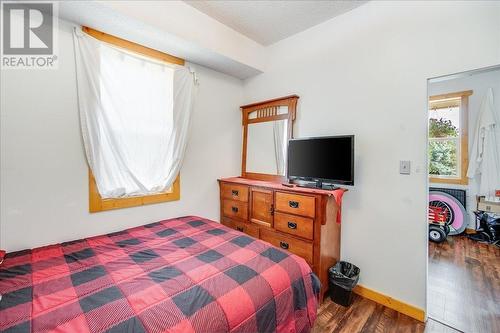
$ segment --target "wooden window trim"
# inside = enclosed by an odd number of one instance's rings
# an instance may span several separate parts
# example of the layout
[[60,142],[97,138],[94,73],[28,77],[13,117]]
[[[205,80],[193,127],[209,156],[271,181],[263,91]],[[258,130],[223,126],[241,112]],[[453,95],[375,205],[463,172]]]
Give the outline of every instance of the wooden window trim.
[[473,90],[466,90],[468,91],[463,91],[451,93],[442,94],[438,95],[434,95],[429,97],[429,101],[432,102],[438,100],[448,99],[457,98],[462,98],[467,97],[473,94]]
[[123,198],[103,199],[98,192],[96,183],[91,170],[89,168],[89,211],[93,213],[103,211],[124,208],[133,207],[165,202],[180,200],[180,175],[178,175],[171,189],[167,192],[157,194],[142,196],[136,196]]
[[[151,195],[112,199],[102,199],[99,193],[92,172],[89,168],[88,181],[89,179],[89,209],[90,213],[116,209],[166,202],[180,200],[180,173],[169,191],[168,192]],[[88,27],[83,26],[82,31],[99,40],[113,45],[117,47],[165,62],[172,64],[183,65],[186,63],[183,59],[125,40]]]
[[461,172],[460,177],[453,178],[449,177],[441,177],[429,176],[429,183],[436,183],[453,184],[462,185],[468,185],[467,169],[469,164],[468,139],[468,116],[469,96],[473,94],[473,90],[467,90],[458,92],[429,96],[429,109],[431,109],[430,105],[434,102],[449,99],[455,99],[460,98],[460,147],[461,153],[460,170]]
[[182,67],[185,63],[184,59],[179,58],[157,50],[123,39],[88,27],[83,26],[82,31],[95,38],[99,40],[123,49],[133,52],[162,61],[167,63],[181,65]]

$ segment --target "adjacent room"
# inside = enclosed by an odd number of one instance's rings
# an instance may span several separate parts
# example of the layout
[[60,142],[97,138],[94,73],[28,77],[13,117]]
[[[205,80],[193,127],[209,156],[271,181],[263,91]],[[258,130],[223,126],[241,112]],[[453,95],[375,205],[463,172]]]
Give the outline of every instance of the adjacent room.
[[85,1],[1,1],[0,144],[0,332],[198,332],[203,333],[252,332],[402,332],[500,332],[500,1],[259,0]]
[[498,143],[490,139],[494,133],[491,125],[497,117],[494,97],[500,95],[500,66],[493,67],[449,75],[429,80],[428,90],[429,98],[429,226],[428,313],[429,317],[464,332],[492,332],[498,330],[494,323],[498,320],[498,297],[497,293],[500,247],[500,201],[495,199],[500,171],[498,164],[490,162],[498,159]]

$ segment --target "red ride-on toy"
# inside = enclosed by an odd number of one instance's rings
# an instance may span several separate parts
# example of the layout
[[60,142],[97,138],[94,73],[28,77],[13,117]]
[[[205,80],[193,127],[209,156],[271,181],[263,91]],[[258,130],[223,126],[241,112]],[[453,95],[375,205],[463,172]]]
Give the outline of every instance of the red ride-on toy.
[[447,237],[450,232],[450,226],[453,221],[453,213],[451,209],[446,203],[438,201],[430,201],[429,204],[428,214],[429,228],[429,240],[434,242],[439,243],[443,242]]

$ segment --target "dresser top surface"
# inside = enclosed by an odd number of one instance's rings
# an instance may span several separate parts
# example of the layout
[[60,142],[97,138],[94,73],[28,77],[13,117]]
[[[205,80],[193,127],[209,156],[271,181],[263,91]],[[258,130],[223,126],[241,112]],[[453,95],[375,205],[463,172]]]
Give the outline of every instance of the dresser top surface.
[[238,184],[252,186],[257,186],[271,188],[276,190],[291,191],[299,193],[310,194],[316,194],[323,195],[332,196],[340,192],[344,192],[348,189],[341,188],[334,190],[329,190],[309,188],[302,187],[296,186],[290,187],[282,185],[282,183],[278,182],[266,181],[250,179],[239,177],[230,177],[226,178],[221,178],[217,180],[220,182],[225,182]]

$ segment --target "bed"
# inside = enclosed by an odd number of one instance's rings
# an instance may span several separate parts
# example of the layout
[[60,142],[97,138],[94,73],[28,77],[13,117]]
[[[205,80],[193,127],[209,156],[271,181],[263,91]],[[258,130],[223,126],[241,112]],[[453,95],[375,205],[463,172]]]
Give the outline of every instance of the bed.
[[0,331],[5,332],[261,332],[309,332],[316,318],[318,283],[309,266],[302,258],[212,221],[200,217],[188,216],[154,223],[109,234],[8,254],[0,268]]

